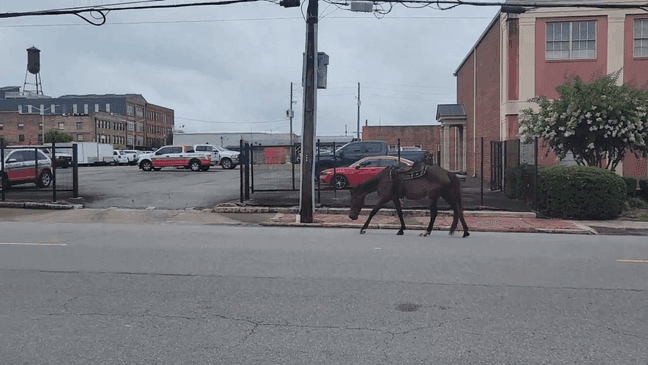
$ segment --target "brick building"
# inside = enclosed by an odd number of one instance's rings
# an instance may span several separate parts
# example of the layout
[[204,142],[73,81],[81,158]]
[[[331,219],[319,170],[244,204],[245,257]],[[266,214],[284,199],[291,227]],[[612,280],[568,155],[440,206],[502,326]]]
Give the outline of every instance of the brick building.
[[[485,166],[490,167],[489,142],[520,138],[519,119],[523,109],[537,106],[527,101],[535,97],[557,98],[556,88],[565,82],[565,77],[579,76],[586,81],[596,74],[607,74],[621,70],[620,82],[636,87],[648,87],[648,13],[640,9],[528,8],[523,14],[509,14],[499,11],[454,73],[457,78],[457,104],[465,108],[465,121],[438,119],[448,130],[443,139],[444,148],[461,150],[465,158],[465,168],[470,175],[478,175],[480,162],[480,138],[485,137]],[[647,159],[637,159],[631,153],[616,170],[625,176],[647,176]],[[539,164],[551,165],[559,162],[554,154],[545,155],[541,149]],[[567,1],[519,0],[510,2],[515,4],[568,3]],[[443,165],[448,166],[453,162],[447,154]],[[457,139],[451,132],[460,133],[465,134]],[[485,177],[490,177],[490,168],[485,168]],[[634,0],[625,3],[642,3]]]
[[440,125],[412,125],[408,126],[364,126],[362,130],[362,140],[382,140],[387,142],[390,149],[397,150],[398,140],[400,138],[401,147],[417,147],[434,154],[440,150]]
[[43,110],[46,130],[57,129],[72,135],[75,141],[96,141],[110,143],[116,148],[127,148],[147,149],[164,145],[172,134],[174,127],[174,110],[149,103],[140,94],[66,95],[56,98],[20,91],[19,87],[0,87],[0,122],[3,126],[0,135],[11,144],[40,143],[42,131],[40,128],[41,110]]

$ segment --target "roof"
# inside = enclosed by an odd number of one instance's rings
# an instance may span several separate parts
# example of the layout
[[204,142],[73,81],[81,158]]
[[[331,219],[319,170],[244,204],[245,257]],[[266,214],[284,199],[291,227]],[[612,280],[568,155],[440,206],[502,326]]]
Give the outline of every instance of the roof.
[[436,119],[438,120],[446,118],[466,118],[467,114],[463,104],[438,104],[437,109]]

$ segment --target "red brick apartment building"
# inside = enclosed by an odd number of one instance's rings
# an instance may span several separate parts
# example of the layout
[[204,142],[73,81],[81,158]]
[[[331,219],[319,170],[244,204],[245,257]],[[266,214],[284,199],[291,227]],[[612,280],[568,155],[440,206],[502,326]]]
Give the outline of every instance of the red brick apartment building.
[[364,126],[362,130],[362,140],[381,140],[386,141],[391,150],[396,150],[398,145],[398,140],[400,137],[400,143],[401,147],[418,147],[426,151],[436,154],[440,147],[439,142],[439,135],[440,125],[414,125],[410,126]]
[[[442,165],[454,171],[464,171],[473,176],[480,174],[481,136],[485,141],[485,177],[490,177],[490,142],[520,138],[519,120],[523,109],[537,106],[527,100],[541,96],[558,98],[556,87],[565,82],[566,77],[580,76],[586,82],[597,74],[607,74],[621,70],[620,82],[639,88],[648,88],[648,12],[640,9],[603,9],[570,7],[566,8],[528,8],[523,14],[509,14],[499,11],[456,70],[457,86],[457,107],[462,107],[464,111],[457,109],[452,113],[436,116],[441,125]],[[648,175],[648,161],[630,154],[617,169],[617,173],[627,176],[644,177]],[[521,0],[510,2],[517,5],[551,3],[577,4],[579,0]],[[556,156],[551,153],[546,159],[541,151],[539,164],[550,165],[558,163]],[[627,0],[623,3],[642,3],[642,1]]]

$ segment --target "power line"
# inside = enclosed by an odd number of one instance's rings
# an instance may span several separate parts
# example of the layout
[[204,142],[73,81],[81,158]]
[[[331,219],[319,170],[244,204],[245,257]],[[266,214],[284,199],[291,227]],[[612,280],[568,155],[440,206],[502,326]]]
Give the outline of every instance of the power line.
[[[513,4],[506,2],[484,2],[457,0],[432,0],[428,1],[412,0],[398,0],[396,1],[374,1],[376,5],[382,9],[383,4],[389,5],[389,10],[376,10],[376,16],[388,14],[393,8],[394,4],[400,4],[407,7],[430,7],[435,6],[439,10],[448,10],[462,5],[486,7],[490,6],[513,7],[523,9],[546,8],[568,8],[572,7],[606,9],[642,9],[648,11],[648,4],[602,3],[535,3]],[[107,14],[112,11],[179,8],[203,6],[217,6],[248,2],[267,1],[277,3],[272,0],[224,0],[217,1],[182,4],[150,5],[144,6],[93,6],[73,8],[55,9],[48,10],[6,13],[0,13],[0,18],[12,18],[30,16],[61,15],[76,15],[90,24],[98,26],[105,24]],[[327,3],[338,6],[349,6],[348,1],[340,2],[328,0],[323,0]],[[148,1],[142,0],[141,1],[123,2],[117,4],[135,4]],[[89,19],[83,16],[87,12],[94,20]]]

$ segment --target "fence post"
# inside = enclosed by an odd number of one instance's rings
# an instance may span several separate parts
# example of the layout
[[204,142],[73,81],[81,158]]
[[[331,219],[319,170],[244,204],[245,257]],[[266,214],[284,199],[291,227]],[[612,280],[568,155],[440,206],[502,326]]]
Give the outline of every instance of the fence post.
[[239,142],[239,148],[240,166],[239,171],[240,178],[239,182],[240,188],[240,203],[242,204],[244,200],[244,195],[243,191],[244,187],[244,173],[245,157],[243,147],[243,142],[242,138]]
[[505,191],[506,183],[506,172],[508,161],[508,143],[505,139],[503,149],[503,163],[501,181],[500,180],[501,186],[501,191],[503,192]]
[[481,189],[480,198],[481,196],[480,204],[483,208],[484,202],[484,152],[484,139],[485,138],[481,137],[481,185]]
[[538,206],[538,154],[538,137],[535,137],[534,144],[534,162],[535,166],[534,179],[534,205],[537,210]]
[[397,151],[398,157],[398,163],[400,166],[401,158],[401,149],[400,138],[398,138],[397,141],[397,145],[398,153]]
[[79,186],[78,181],[78,145],[73,143],[72,147],[73,159],[73,197],[78,199],[79,195],[78,190]]
[[294,192],[295,188],[295,145],[293,140],[292,142],[292,132],[291,134],[291,144],[290,148],[291,154],[291,160],[290,158],[292,169],[292,189]]
[[249,145],[251,150],[250,157],[250,189],[251,193],[254,193],[254,153],[255,155],[254,147],[255,147],[253,143]]
[[8,181],[5,181],[4,174],[5,168],[4,163],[5,149],[4,144],[2,139],[0,139],[0,186],[2,189],[2,194],[1,192],[3,202],[6,201],[6,186],[8,183]]
[[[315,174],[315,178],[317,181],[317,199],[316,204],[321,204],[321,187],[319,177],[320,170],[316,167],[321,167],[316,162],[315,167],[316,165]],[[317,142],[317,162],[319,162],[321,157],[320,149],[321,147],[320,139],[318,139]]]
[[250,165],[249,167],[250,161],[250,147],[248,143],[245,143],[245,154],[246,158],[245,171],[245,182],[244,189],[245,199],[248,200],[250,199],[250,195],[249,191],[250,187]]
[[56,151],[55,142],[52,142],[52,154],[51,152],[53,162],[52,175],[52,192],[53,202],[56,202],[57,199],[56,194],[56,172],[57,168]]

